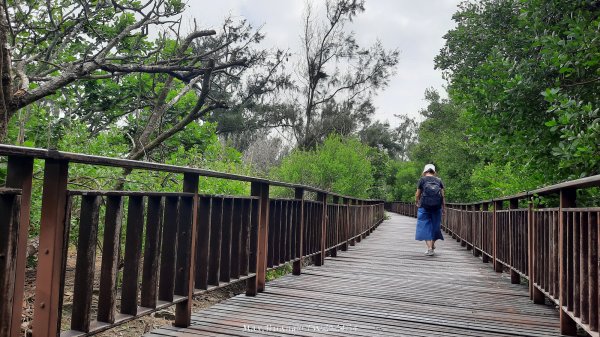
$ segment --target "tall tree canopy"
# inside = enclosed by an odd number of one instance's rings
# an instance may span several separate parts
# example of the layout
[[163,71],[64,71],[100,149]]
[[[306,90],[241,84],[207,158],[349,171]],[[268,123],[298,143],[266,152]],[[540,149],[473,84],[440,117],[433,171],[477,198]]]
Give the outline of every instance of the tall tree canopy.
[[131,144],[127,156],[130,160],[146,157],[189,124],[200,119],[215,120],[226,110],[242,111],[249,106],[256,105],[259,97],[273,93],[287,79],[278,71],[285,56],[282,52],[270,52],[256,48],[263,36],[243,20],[225,20],[221,31],[193,29],[188,33],[181,32],[181,14],[186,7],[180,0],[156,0],[143,3],[125,0],[107,1],[8,1],[0,4],[0,40],[5,41],[2,45],[0,69],[3,80],[0,114],[0,138],[5,136],[7,126],[17,111],[33,109],[38,113],[45,111],[65,123],[75,121],[87,125],[93,136],[115,125],[125,126],[123,130]]
[[363,47],[358,44],[354,32],[348,30],[348,24],[364,10],[364,0],[328,0],[325,4],[325,18],[323,19],[317,14],[311,4],[307,3],[304,19],[302,38],[302,60],[298,67],[299,81],[292,103],[294,114],[290,123],[297,141],[301,147],[313,146],[332,133],[349,135],[361,126],[370,124],[369,118],[375,109],[370,100],[377,91],[387,86],[390,77],[394,74],[399,54],[397,50],[386,50],[379,41],[368,47]]
[[[453,17],[457,25],[444,36],[446,43],[435,60],[436,68],[441,69],[448,82],[449,99],[441,99],[437,93],[428,90],[426,97],[430,104],[422,113],[426,120],[420,124],[417,144],[411,153],[410,159],[417,164],[435,163],[446,183],[450,200],[478,200],[510,194],[551,183],[600,173],[600,68],[599,47],[600,5],[599,1],[483,0],[462,2]],[[398,175],[399,187],[408,184],[403,175]]]
[[503,164],[510,162],[518,169],[543,172],[542,180],[548,182],[600,173],[600,121],[598,111],[600,104],[600,66],[598,36],[600,5],[599,1],[486,0],[463,2],[454,17],[458,25],[445,36],[446,44],[436,59],[436,66],[444,71],[450,83],[450,95],[454,103],[461,106],[470,121],[470,131],[478,153],[483,159]]

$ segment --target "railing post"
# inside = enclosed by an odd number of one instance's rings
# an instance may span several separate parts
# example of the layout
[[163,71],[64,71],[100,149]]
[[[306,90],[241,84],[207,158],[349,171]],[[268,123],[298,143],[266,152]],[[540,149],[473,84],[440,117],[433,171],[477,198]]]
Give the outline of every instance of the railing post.
[[[335,222],[335,224],[331,224],[329,225],[333,225],[333,238],[334,244],[330,252],[331,257],[337,257],[337,249],[339,232],[339,228],[338,224],[339,220],[339,215],[338,208],[336,208],[335,213],[336,211],[336,214],[334,218]],[[339,197],[337,196],[333,196],[332,199],[332,204],[336,205],[336,207],[338,206],[339,202]]]
[[34,315],[32,330],[32,335],[36,337],[49,336],[57,336],[59,332],[60,316],[59,318],[61,295],[61,284],[63,276],[63,250],[65,246],[65,226],[67,199],[68,162],[63,160],[46,159],[45,163],[39,243],[38,266],[36,276],[36,285]]
[[483,228],[483,224],[484,222],[487,226],[487,220],[483,221],[484,217],[487,217],[486,212],[490,211],[489,210],[489,203],[486,202],[482,204],[482,210],[481,217],[482,225],[482,262],[484,263],[488,263],[489,261],[489,257],[486,253],[484,245],[485,240],[483,239],[484,235],[487,240],[490,237],[483,233],[487,233],[490,229],[488,225],[487,228]]
[[32,186],[33,164],[33,158],[27,157],[20,157],[10,156],[8,159],[7,168],[6,187],[21,189],[21,196],[19,220],[19,226],[17,235],[16,250],[16,257],[15,261],[6,261],[14,264],[14,279],[12,285],[12,289],[8,289],[8,292],[13,294],[12,299],[12,309],[7,315],[8,320],[6,330],[11,337],[21,336],[22,303],[23,301],[25,279],[25,271],[27,256],[27,243],[30,220],[31,190]]
[[[187,249],[184,255],[188,255],[183,264],[176,263],[185,269],[182,274],[183,286],[187,299],[176,304],[175,320],[174,325],[178,327],[188,327],[191,323],[191,319],[195,277],[197,232],[198,206],[199,202],[198,195],[198,190],[199,176],[196,174],[184,173],[183,192],[192,193],[194,194],[192,202],[191,219],[184,219],[185,215],[180,216],[180,220],[187,221],[191,220],[190,230],[184,241],[182,236],[178,238],[178,245],[184,244]],[[178,253],[178,259],[180,258]]]
[[254,296],[258,292],[263,292],[265,288],[266,278],[267,253],[268,245],[269,206],[269,184],[260,182],[251,182],[251,195],[259,198],[258,203],[258,208],[256,211],[258,214],[258,236],[257,247],[256,276],[248,280],[248,284],[247,295]]
[[568,246],[568,232],[567,221],[564,215],[563,208],[576,207],[576,190],[572,189],[560,189],[560,195],[559,218],[559,258],[560,262],[559,267],[559,280],[560,312],[560,326],[561,334],[565,335],[574,336],[577,334],[577,324],[567,313],[567,307],[568,289],[567,285],[568,275],[568,262],[566,257]]
[[298,226],[299,235],[297,237],[296,247],[299,256],[298,260],[293,263],[293,275],[300,275],[302,267],[303,253],[304,219],[304,188],[295,188],[295,199],[301,200],[300,205],[300,222]]
[[493,201],[494,205],[493,218],[493,267],[494,271],[502,273],[502,264],[497,261],[498,251],[498,237],[497,233],[498,225],[498,218],[499,214],[498,211],[502,209],[502,201]]
[[[509,213],[509,245],[508,243],[509,249],[509,265],[511,265],[510,270],[511,284],[520,284],[520,276],[513,265],[513,260],[512,255],[515,243],[512,241],[514,237],[515,229],[514,227],[516,224],[512,222],[515,217]],[[509,209],[518,209],[518,199],[510,199],[509,204]]]
[[317,201],[321,203],[322,207],[321,217],[320,222],[321,222],[320,239],[320,252],[314,256],[314,263],[316,266],[320,266],[324,264],[324,261],[326,253],[326,224],[327,210],[326,212],[327,206],[327,193],[323,192],[317,192]]

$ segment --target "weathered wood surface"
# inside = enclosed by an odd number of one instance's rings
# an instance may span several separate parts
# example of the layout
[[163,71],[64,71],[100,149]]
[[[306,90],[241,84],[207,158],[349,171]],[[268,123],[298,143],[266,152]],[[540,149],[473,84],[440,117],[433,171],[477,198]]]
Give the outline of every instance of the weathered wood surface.
[[324,266],[303,268],[301,276],[289,275],[267,284],[264,292],[255,297],[241,295],[194,314],[190,328],[165,327],[145,335],[149,337],[166,336],[209,336],[222,335],[245,336],[272,336],[289,335],[312,336],[553,336],[559,336],[559,314],[552,306],[531,304],[526,285],[511,284],[510,274],[499,274],[447,236],[446,242],[438,242],[435,257],[424,256],[424,243],[413,241],[414,235],[415,219],[391,214],[391,219],[386,221],[367,239],[334,258],[326,259]]

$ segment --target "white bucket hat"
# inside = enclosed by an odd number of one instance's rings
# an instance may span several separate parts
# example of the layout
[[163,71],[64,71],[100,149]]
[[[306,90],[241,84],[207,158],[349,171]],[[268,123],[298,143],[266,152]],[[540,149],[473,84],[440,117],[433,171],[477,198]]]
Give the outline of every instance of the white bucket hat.
[[424,166],[423,173],[427,172],[429,170],[433,170],[431,171],[436,172],[436,169],[434,165],[432,164],[428,164]]

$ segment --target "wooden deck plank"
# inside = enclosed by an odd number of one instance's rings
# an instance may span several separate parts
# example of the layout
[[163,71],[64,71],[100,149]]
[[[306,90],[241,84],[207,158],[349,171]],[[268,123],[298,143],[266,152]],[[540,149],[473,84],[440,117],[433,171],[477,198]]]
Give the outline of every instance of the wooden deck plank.
[[[324,266],[304,268],[301,276],[288,275],[268,283],[265,292],[255,297],[237,296],[193,315],[192,326],[186,329],[167,327],[151,332],[147,337],[170,336],[277,336],[282,335],[323,336],[560,336],[558,311],[550,306],[531,304],[526,285],[511,284],[509,274],[500,274],[452,240],[438,242],[435,257],[424,256],[425,244],[414,241],[415,219],[392,214],[390,218],[366,239],[334,258],[328,258]],[[252,327],[264,329],[253,332]]]

